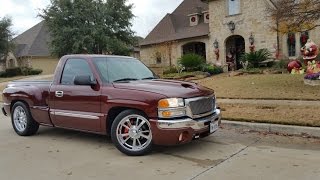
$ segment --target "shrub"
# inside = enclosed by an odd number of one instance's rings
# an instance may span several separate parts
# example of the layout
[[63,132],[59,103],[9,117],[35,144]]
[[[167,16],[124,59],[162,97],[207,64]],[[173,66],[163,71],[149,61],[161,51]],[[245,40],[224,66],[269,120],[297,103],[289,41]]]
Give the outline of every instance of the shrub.
[[278,61],[275,61],[272,67],[276,69],[287,69],[288,63],[291,61],[288,59],[282,59]]
[[202,67],[203,72],[206,72],[210,74],[210,75],[214,75],[218,74],[223,73],[223,69],[220,67],[209,65],[205,65],[207,66]]
[[243,62],[248,61],[252,67],[257,68],[259,67],[261,62],[268,60],[271,56],[271,54],[269,50],[267,49],[260,49],[260,50],[248,53],[243,54],[240,59]]
[[38,75],[42,73],[44,71],[40,69],[32,69],[30,70],[28,75]]
[[3,72],[0,73],[0,77],[4,77],[4,78],[8,77],[21,76],[33,75],[37,75],[42,73],[42,70],[40,69],[35,69],[23,67],[24,68],[16,67],[18,68],[13,68],[7,69]]
[[174,66],[173,66],[166,68],[163,72],[163,74],[167,74],[178,73],[178,71],[176,67]]
[[179,60],[179,63],[183,65],[186,69],[188,71],[193,71],[198,70],[202,67],[200,66],[205,63],[205,59],[201,56],[196,54],[185,54],[187,55],[183,55]]
[[3,72],[2,72],[0,76],[3,77],[12,77],[22,75],[22,71],[21,68],[9,68],[11,69],[7,69]]

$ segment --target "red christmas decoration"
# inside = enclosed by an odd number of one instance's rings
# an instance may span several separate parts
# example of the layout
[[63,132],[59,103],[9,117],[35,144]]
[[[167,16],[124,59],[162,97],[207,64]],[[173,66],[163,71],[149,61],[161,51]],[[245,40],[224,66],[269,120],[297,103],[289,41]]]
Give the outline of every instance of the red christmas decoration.
[[195,22],[196,20],[196,18],[195,17],[191,17],[191,22]]
[[294,44],[296,40],[295,38],[295,34],[289,34],[288,37],[288,41],[290,45]]
[[289,62],[287,68],[288,72],[291,73],[293,69],[300,69],[302,67],[302,63],[300,61],[296,60]]

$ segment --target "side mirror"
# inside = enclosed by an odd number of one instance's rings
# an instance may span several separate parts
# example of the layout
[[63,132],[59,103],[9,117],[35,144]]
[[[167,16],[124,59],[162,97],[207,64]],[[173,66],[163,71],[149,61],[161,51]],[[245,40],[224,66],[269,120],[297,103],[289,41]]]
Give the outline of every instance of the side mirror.
[[96,80],[92,79],[90,75],[78,75],[76,76],[75,76],[74,80],[74,84],[77,85],[84,85],[93,86],[97,84]]

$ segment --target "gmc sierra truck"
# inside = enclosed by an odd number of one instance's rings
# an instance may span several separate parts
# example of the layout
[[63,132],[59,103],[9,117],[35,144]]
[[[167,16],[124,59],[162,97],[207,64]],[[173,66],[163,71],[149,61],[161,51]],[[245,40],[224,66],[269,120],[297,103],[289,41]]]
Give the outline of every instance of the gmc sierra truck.
[[11,117],[12,125],[16,133],[21,136],[28,136],[36,134],[40,125],[74,130],[109,135],[117,148],[125,154],[134,156],[143,155],[151,151],[153,145],[175,145],[184,144],[196,139],[205,137],[218,130],[221,120],[220,111],[217,107],[214,91],[191,82],[176,81],[160,79],[140,61],[132,57],[97,55],[68,55],[61,58],[55,71],[53,81],[14,81],[9,83],[3,92],[3,114]]

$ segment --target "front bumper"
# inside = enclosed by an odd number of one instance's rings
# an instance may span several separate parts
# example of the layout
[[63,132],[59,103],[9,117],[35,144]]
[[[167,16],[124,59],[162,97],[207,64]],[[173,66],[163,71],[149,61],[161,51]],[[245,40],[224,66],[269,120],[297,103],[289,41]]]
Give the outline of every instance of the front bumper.
[[3,103],[2,112],[2,113],[6,116],[10,115],[10,104],[7,103]]
[[7,114],[4,107],[2,107],[2,112],[6,117],[7,115]]
[[159,145],[171,145],[184,144],[189,142],[195,139],[201,138],[210,135],[210,123],[214,123],[217,122],[221,125],[221,112],[218,108],[211,116],[206,117],[195,120],[190,118],[175,120],[150,120],[152,130],[153,138],[153,143]]

